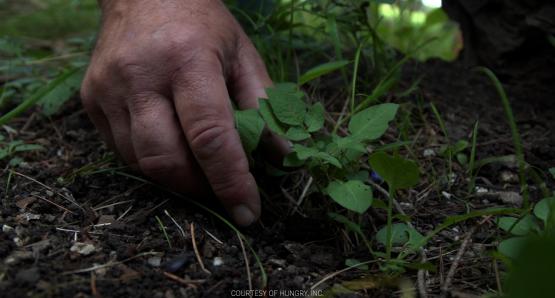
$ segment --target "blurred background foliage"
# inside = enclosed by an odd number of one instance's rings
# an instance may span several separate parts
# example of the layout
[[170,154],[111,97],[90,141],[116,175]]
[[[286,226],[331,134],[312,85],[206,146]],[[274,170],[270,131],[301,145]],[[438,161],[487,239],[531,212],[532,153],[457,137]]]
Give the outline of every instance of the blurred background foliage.
[[[396,52],[409,53],[426,41],[435,38],[413,56],[422,61],[432,57],[448,60],[454,60],[463,45],[457,24],[449,20],[441,8],[424,5],[421,0],[398,0],[393,5],[351,0],[316,0],[294,1],[294,15],[291,23],[291,0],[271,1],[250,0],[236,1],[224,1],[246,30],[266,62],[272,78],[277,82],[294,81],[299,71],[295,69],[294,61],[303,61],[302,65],[297,65],[301,72],[324,61],[346,59],[351,60],[363,37],[373,31],[382,43],[378,51],[373,48],[376,38],[372,38],[363,48],[363,54],[367,61],[383,60],[383,74],[397,57]],[[54,78],[70,69],[87,63],[100,26],[101,14],[96,0],[0,0],[0,87],[0,109],[20,103]],[[78,92],[84,71],[79,71],[64,84],[52,92],[50,99],[61,98],[53,106],[58,107]],[[345,57],[334,57],[334,42],[330,29],[330,15],[337,21],[338,41]],[[297,60],[291,60],[291,51]]]

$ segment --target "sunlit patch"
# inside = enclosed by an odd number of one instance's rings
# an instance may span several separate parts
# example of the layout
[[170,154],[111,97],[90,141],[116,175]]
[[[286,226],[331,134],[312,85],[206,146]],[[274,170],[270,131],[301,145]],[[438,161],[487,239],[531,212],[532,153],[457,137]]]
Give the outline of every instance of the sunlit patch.
[[423,4],[428,6],[435,7],[441,7],[442,1],[440,0],[422,0]]

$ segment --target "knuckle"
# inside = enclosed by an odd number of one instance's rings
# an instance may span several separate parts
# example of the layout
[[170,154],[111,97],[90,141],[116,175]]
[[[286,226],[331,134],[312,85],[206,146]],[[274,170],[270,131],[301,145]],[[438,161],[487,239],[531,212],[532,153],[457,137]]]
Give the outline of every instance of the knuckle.
[[138,162],[140,168],[144,174],[152,178],[163,177],[170,175],[180,169],[185,167],[184,163],[174,156],[170,154],[162,154],[156,155],[146,156],[139,158]]
[[194,153],[197,160],[201,161],[213,159],[217,156],[224,154],[222,150],[228,140],[233,128],[222,125],[224,122],[220,117],[213,117],[215,118],[201,120],[197,121],[194,125],[188,132],[188,138],[191,148]]
[[241,197],[242,191],[242,185],[245,178],[244,176],[237,173],[231,172],[227,172],[219,177],[218,177],[217,181],[211,181],[212,191],[219,197],[229,197],[234,198]]

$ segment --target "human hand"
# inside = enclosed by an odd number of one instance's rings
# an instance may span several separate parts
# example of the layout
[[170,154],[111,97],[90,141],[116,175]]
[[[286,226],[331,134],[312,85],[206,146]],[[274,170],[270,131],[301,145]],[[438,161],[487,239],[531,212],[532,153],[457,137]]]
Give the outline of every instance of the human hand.
[[[104,18],[101,34],[83,83],[81,94],[83,103],[103,139],[134,171],[141,172],[170,189],[198,198],[214,193],[239,225],[246,226],[257,220],[260,214],[260,200],[255,180],[249,171],[248,163],[235,127],[230,96],[241,110],[259,107],[257,97],[266,97],[263,86],[273,86],[263,62],[252,44],[239,25],[220,0],[113,1],[99,0]],[[289,150],[287,141],[266,130],[260,142],[261,149],[278,165]]]

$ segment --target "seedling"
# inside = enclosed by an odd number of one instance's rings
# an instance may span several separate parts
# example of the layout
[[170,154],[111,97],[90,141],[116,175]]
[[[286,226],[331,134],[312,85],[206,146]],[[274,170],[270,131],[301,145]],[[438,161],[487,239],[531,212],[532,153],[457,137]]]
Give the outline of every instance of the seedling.
[[166,231],[166,229],[162,222],[159,218],[160,217],[156,216],[155,217],[159,223],[164,234],[168,242],[169,247],[171,248],[172,246],[168,235]]
[[[0,159],[11,156],[18,152],[28,151],[33,150],[43,150],[45,149],[41,146],[33,144],[23,144],[23,140],[19,140],[8,142],[7,143],[3,142],[4,136],[0,135],[0,143],[4,148],[0,149]],[[14,167],[21,163],[24,160],[20,157],[13,157],[8,161],[9,165]]]

